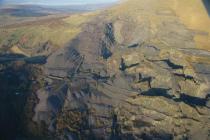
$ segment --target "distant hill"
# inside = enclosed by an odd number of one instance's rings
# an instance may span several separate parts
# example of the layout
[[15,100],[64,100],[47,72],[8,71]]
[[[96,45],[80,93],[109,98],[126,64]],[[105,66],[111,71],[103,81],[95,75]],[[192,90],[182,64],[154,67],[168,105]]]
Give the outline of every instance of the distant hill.
[[76,5],[60,6],[56,6],[38,5],[4,5],[0,6],[0,11],[1,15],[4,14],[12,16],[23,17],[34,17],[45,16],[51,14],[71,13],[75,13],[82,12],[92,11],[104,8],[113,5],[111,4],[87,4],[83,5]]

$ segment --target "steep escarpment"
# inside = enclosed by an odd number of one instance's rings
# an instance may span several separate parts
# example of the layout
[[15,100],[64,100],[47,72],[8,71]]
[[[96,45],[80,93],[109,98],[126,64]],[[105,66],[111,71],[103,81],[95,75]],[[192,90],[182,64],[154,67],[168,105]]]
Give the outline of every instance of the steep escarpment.
[[[210,100],[209,89],[209,52],[204,50],[198,50],[193,39],[194,33],[181,23],[173,10],[163,5],[161,7],[153,0],[141,1],[140,5],[138,0],[130,0],[105,11],[103,11],[83,26],[82,31],[64,47],[51,52],[52,53],[45,52],[50,46],[50,42],[45,44],[40,50],[40,54],[47,55],[45,63],[39,64],[40,71],[38,76],[33,80],[38,81],[39,85],[35,88],[36,101],[31,109],[33,111],[28,117],[28,124],[34,124],[27,128],[34,135],[39,135],[45,139],[66,140],[92,140],[96,139],[117,140],[161,139],[166,140],[175,139],[179,140],[188,139],[198,139],[205,140],[210,138],[210,108],[209,104]],[[29,56],[17,60],[32,60]]]
[[[44,69],[46,86],[39,90],[37,94],[40,101],[36,106],[35,111],[34,121],[38,123],[44,122],[48,127],[49,132],[56,135],[56,139],[155,139],[189,139],[198,138],[205,139],[209,137],[209,120],[209,108],[208,104],[209,98],[208,87],[208,83],[204,77],[198,75],[188,58],[185,52],[181,51],[179,44],[185,44],[186,39],[189,43],[193,44],[193,40],[190,39],[191,33],[180,22],[176,26],[183,28],[179,30],[173,30],[174,37],[170,39],[170,36],[164,37],[164,44],[157,43],[154,33],[149,28],[145,31],[145,27],[132,22],[133,26],[124,27],[134,20],[132,17],[118,18],[109,19],[108,13],[102,13],[101,16],[97,17],[85,26],[82,32],[67,46],[50,55]],[[166,25],[161,33],[165,36],[172,25],[170,22]],[[131,34],[130,30],[135,31],[138,27],[138,34]],[[186,30],[185,34],[178,32],[181,30]],[[148,38],[141,38],[147,33]],[[121,29],[117,29],[120,23]],[[184,46],[186,50],[189,44]],[[179,38],[180,33],[183,37]],[[165,45],[170,43],[171,46]]]

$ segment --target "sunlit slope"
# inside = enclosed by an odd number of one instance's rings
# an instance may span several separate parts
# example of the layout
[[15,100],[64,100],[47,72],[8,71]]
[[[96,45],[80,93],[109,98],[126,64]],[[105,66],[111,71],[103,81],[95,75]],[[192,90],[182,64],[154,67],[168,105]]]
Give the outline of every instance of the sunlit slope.
[[[194,38],[196,42],[197,46],[201,48],[210,50],[210,15],[208,15],[208,12],[202,0],[173,0],[174,2],[172,9],[173,8],[177,15],[186,26],[191,29],[195,31],[195,36]],[[209,6],[210,8],[210,5],[208,5]]]
[[[167,44],[163,38],[161,39],[159,34],[160,32],[164,33],[166,29],[166,31],[173,30],[172,28],[177,29],[172,26],[169,27],[167,26],[160,28],[160,26],[164,24],[169,25],[168,23],[171,22],[172,25],[183,24],[183,28],[182,31],[184,32],[184,29],[190,33],[186,36],[192,36],[195,42],[195,46],[204,49],[210,50],[210,35],[209,37],[210,31],[210,18],[202,0],[145,0],[127,0],[127,1],[111,10],[110,15],[114,15],[118,18],[124,19],[126,20],[128,18],[134,20],[133,24],[145,26],[150,26],[148,27],[150,34],[150,40],[155,40],[155,37],[157,43],[157,39],[161,42]],[[178,30],[179,30],[181,26],[177,26]],[[178,33],[180,31],[174,31],[174,33]],[[191,48],[195,47],[192,44]],[[180,45],[176,47],[181,47]],[[173,35],[170,36],[173,38]],[[180,33],[183,35],[184,33]]]
[[[87,22],[93,18],[96,13],[88,13],[84,14],[79,14],[62,17],[55,18],[51,20],[51,19],[42,20],[33,22],[28,22],[19,24],[15,24],[13,25],[0,28],[0,45],[2,50],[11,48],[12,52],[14,52],[14,50],[19,50],[15,53],[25,52],[23,53],[31,55],[38,53],[35,51],[44,45],[43,44],[47,43],[48,42],[52,46],[56,48],[57,47],[62,47],[68,42],[81,32],[81,31],[83,24]],[[12,48],[15,47],[15,49]]]

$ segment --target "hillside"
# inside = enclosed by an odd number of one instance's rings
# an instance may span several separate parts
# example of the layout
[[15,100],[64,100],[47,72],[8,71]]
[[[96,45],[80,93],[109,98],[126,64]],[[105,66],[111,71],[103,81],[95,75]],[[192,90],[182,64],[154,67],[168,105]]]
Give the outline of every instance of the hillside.
[[[183,140],[187,139],[194,140],[206,140],[210,138],[210,96],[209,92],[210,72],[210,54],[209,50],[210,30],[210,19],[202,2],[197,0],[189,2],[188,0],[128,0],[114,6],[100,11],[61,16],[54,18],[44,19],[34,22],[28,22],[0,28],[0,36],[1,52],[0,59],[1,65],[0,82],[3,86],[0,90],[7,99],[18,104],[23,98],[25,107],[15,108],[17,114],[22,113],[19,117],[20,122],[16,124],[19,129],[14,132],[14,136],[18,133],[16,137],[28,139],[83,140],[96,140],[100,139],[111,140],[148,140],[152,139],[171,140]],[[11,78],[15,77],[14,81],[24,84],[19,85],[7,80],[6,74]],[[13,96],[19,99],[15,102]],[[44,56],[44,60],[39,56]],[[12,87],[10,91],[6,89]],[[9,104],[11,108],[15,107]]]
[[59,15],[55,17],[45,17],[39,20],[33,21],[27,21],[23,23],[18,23],[13,25],[9,25],[0,29],[0,43],[2,47],[1,48],[2,51],[7,51],[10,49],[14,50],[13,48],[15,47],[27,54],[32,55],[39,54],[39,51],[44,51],[42,47],[46,44],[48,44],[55,48],[61,47],[65,45],[80,32],[82,25],[83,24],[89,20],[95,15],[95,13],[91,13],[85,14],[86,13],[82,14],[74,15],[67,16],[69,15]]

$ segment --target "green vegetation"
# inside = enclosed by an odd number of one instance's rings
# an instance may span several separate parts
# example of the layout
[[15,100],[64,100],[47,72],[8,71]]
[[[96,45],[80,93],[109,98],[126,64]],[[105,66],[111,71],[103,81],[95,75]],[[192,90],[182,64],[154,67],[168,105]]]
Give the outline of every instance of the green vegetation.
[[97,14],[95,13],[87,13],[89,14],[85,14],[71,15],[67,17],[63,18],[58,18],[51,20],[42,21],[28,24],[27,23],[16,27],[13,25],[11,25],[15,27],[9,27],[2,29],[0,29],[0,46],[6,46],[8,49],[13,46],[16,45],[22,49],[32,49],[38,47],[39,45],[49,41],[53,44],[54,47],[62,47],[78,34],[81,30],[82,28],[82,24],[87,22]]

